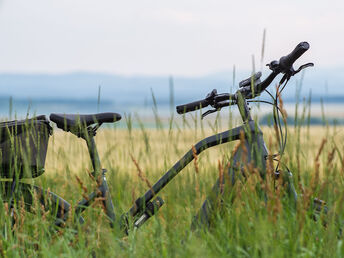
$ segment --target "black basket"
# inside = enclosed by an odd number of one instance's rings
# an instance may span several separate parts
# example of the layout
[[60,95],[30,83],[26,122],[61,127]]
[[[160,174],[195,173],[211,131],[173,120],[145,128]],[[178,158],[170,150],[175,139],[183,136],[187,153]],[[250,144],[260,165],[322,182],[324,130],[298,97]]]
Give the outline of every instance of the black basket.
[[0,123],[0,177],[5,178],[11,178],[16,175],[20,178],[32,178],[37,177],[44,173],[44,167],[46,156],[49,138],[52,132],[52,129],[49,123],[45,116],[38,116],[31,119],[9,121]]

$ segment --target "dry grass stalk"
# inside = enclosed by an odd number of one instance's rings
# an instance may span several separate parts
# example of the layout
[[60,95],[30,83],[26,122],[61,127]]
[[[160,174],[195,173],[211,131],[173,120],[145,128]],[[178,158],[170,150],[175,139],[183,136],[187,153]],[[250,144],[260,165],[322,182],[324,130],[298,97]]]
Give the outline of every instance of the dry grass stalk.
[[[96,243],[97,248],[101,247],[100,246],[100,244],[101,240],[100,242],[101,228],[101,223],[102,225],[101,221],[104,215],[105,214],[101,213],[96,217],[98,217],[97,228],[96,232],[97,236]],[[103,203],[102,200],[101,203]],[[104,208],[105,210],[105,207]]]
[[22,196],[20,201],[19,204],[20,204],[19,209],[19,219],[18,224],[19,222],[19,232],[22,232],[24,223],[25,223],[25,219],[26,215],[25,207],[24,196]]
[[242,202],[243,185],[241,181],[239,180],[237,180],[234,186],[235,196],[234,203],[241,204],[239,205],[237,205],[236,210],[237,214],[241,213],[240,212],[240,207]]
[[252,207],[255,205],[253,200],[256,198],[259,198],[257,194],[258,194],[257,189],[257,185],[260,189],[261,188],[263,184],[263,180],[257,168],[253,166],[253,164],[252,163],[247,166],[248,171],[245,182],[245,191],[247,191],[251,197],[253,195],[255,196],[252,198],[248,198],[247,201],[252,203],[249,205]]
[[327,141],[325,138],[324,138],[321,143],[320,147],[316,156],[315,161],[318,162],[319,160],[319,156],[320,158],[321,152],[322,152],[325,145]]
[[89,201],[89,199],[87,193],[88,190],[87,189],[84,185],[81,179],[76,175],[75,176],[75,177],[79,185],[83,192],[82,195],[85,200]]
[[0,253],[1,257],[6,257],[6,253],[3,247],[3,242],[1,238],[0,240]]
[[144,182],[145,182],[148,187],[149,187],[153,194],[154,196],[155,194],[152,187],[151,183],[149,181],[145,176],[138,163],[132,155],[130,152],[130,156],[137,169],[139,178]]
[[[242,131],[242,136],[239,142],[235,145],[231,154],[231,159],[233,159],[233,158],[239,150],[239,148],[243,145],[246,150],[246,148],[244,142],[244,135]],[[232,183],[232,181],[230,177],[229,173],[224,173],[223,179],[227,179],[226,180],[230,186]],[[225,169],[224,170],[224,171],[228,171],[232,165],[230,161],[227,164]],[[231,169],[236,169],[234,168],[240,165],[237,163],[238,164],[233,164],[233,168]]]
[[[343,174],[344,174],[344,156],[341,161],[341,168],[340,173]],[[344,151],[343,150],[343,152],[344,152]]]
[[264,181],[262,177],[261,176],[260,172],[259,172],[258,168],[254,167],[256,168],[253,168],[253,176],[254,174],[256,178],[261,185],[262,185]]
[[235,145],[231,154],[231,158],[232,157],[236,154],[239,149],[241,145],[241,141],[239,142]]
[[[279,101],[279,109],[281,112],[284,118],[284,115],[286,115],[286,112],[283,106],[283,101],[281,97],[281,94],[279,90],[279,85],[276,86],[276,91],[277,97]],[[274,128],[276,140],[276,144],[278,147],[278,143],[280,142],[280,133],[278,129],[278,126],[275,122],[274,124]]]
[[336,148],[334,147],[331,152],[328,153],[327,163],[327,167],[331,167],[332,164],[334,159],[334,155],[336,150]]
[[299,226],[299,234],[301,233],[304,227],[306,218],[307,216],[307,211],[310,205],[310,201],[311,191],[309,188],[304,188],[304,191],[300,202],[298,203],[297,208],[297,218]]
[[42,220],[45,221],[47,220],[47,216],[50,212],[50,210],[45,211],[45,206],[43,205],[41,205],[42,215]]
[[92,181],[96,181],[96,180],[92,174],[87,168],[86,170],[87,172]]
[[197,175],[199,172],[198,161],[198,157],[197,152],[193,144],[192,146],[192,151],[194,159],[194,165],[196,173]]
[[14,226],[13,224],[12,230],[14,233],[17,229],[18,225],[18,216],[15,208],[13,207],[11,212],[11,216],[14,221]]
[[4,204],[5,216],[8,217],[9,215],[9,207],[8,202],[5,202]]
[[[267,197],[267,201],[266,205],[268,212],[269,216],[269,220],[276,224],[278,217],[282,210],[282,205],[281,201],[282,195],[283,179],[282,181],[283,175],[280,175],[276,181],[274,165],[273,162],[276,155],[268,155],[266,161],[266,177],[264,181],[261,177],[257,168],[254,170],[257,177],[260,181],[261,186]],[[274,144],[272,139],[270,136],[269,141],[269,149],[271,149]],[[279,135],[275,128],[275,133],[277,140],[277,144],[279,139]],[[283,109],[283,101],[281,107]]]
[[319,160],[321,153],[322,152],[325,145],[327,141],[326,139],[323,139],[321,143],[317,154],[314,161],[315,171],[314,175],[311,180],[311,184],[310,185],[312,192],[314,192],[319,182],[320,175],[319,177],[320,171],[320,164]]
[[297,172],[298,184],[299,189],[303,195],[304,193],[304,189],[301,183],[301,168],[300,155],[296,155],[297,167],[298,174]]
[[106,208],[104,204],[104,201],[107,199],[104,197],[96,197],[94,200],[94,204],[93,202],[92,207],[99,206],[103,209],[104,212],[106,212]]
[[269,218],[273,223],[277,223],[278,216],[282,211],[282,205],[281,201],[282,195],[282,189],[283,185],[282,181],[282,177],[281,175],[277,181],[277,184],[273,173],[267,173],[265,182],[264,183],[264,189],[266,193],[268,199],[267,204],[267,208],[269,216]]
[[282,212],[281,193],[281,188],[279,187],[277,187],[276,191],[275,189],[275,194],[269,197],[267,205],[270,216],[270,220],[274,223],[276,223],[278,218],[278,215]]
[[267,176],[274,177],[274,170],[273,161],[273,157],[272,155],[268,155],[266,162],[266,166]]
[[[230,172],[229,172],[231,168],[231,163],[230,161],[228,162],[227,163],[224,169],[223,180],[224,184],[223,182],[224,190],[225,190],[226,183],[229,186],[231,186]],[[230,187],[229,188],[230,190]]]
[[195,191],[197,196],[196,196],[198,200],[201,197],[199,181],[198,175],[199,173],[198,161],[198,157],[196,149],[193,144],[192,146],[192,152],[194,159],[194,163],[193,161],[194,165],[196,174],[195,187]]
[[275,122],[274,124],[274,128],[276,140],[276,146],[278,146],[278,144],[280,141],[280,136],[277,124]]
[[278,91],[277,93],[279,102],[279,109],[282,114],[283,121],[285,125],[287,123],[286,119],[288,115],[286,110],[284,108],[284,103],[283,101],[281,92]]
[[[245,135],[244,131],[240,131],[240,146],[242,149],[242,157],[241,155],[242,163],[245,164],[246,164],[248,155],[248,151],[245,144],[246,142]],[[238,151],[237,149],[236,151]]]
[[222,163],[221,164],[220,160],[218,160],[218,164],[219,176],[219,181],[220,193],[223,194],[224,188],[224,171]]

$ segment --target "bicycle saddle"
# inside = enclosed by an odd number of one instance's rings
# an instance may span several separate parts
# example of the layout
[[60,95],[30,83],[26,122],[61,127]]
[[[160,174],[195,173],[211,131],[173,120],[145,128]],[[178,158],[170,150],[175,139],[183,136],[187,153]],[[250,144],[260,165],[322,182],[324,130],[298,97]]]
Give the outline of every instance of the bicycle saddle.
[[83,115],[77,114],[60,114],[54,113],[50,114],[50,120],[55,123],[56,123],[57,127],[66,131],[70,131],[74,128],[76,129],[82,126],[88,127],[89,126],[93,124],[111,123],[114,122],[118,121],[121,119],[121,115],[117,113],[107,112],[105,113],[100,113]]

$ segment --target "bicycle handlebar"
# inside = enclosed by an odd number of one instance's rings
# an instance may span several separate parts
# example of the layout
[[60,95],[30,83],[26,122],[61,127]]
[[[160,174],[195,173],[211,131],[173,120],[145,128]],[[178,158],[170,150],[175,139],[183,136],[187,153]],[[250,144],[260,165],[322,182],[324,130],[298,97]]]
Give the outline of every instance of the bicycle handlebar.
[[292,70],[293,63],[303,54],[309,49],[309,44],[306,42],[300,42],[291,53],[287,55],[280,58],[279,62],[279,66],[282,73],[285,73],[290,71],[291,68]]
[[[239,87],[238,91],[234,95],[230,94],[217,94],[216,90],[214,90],[210,93],[209,93],[205,99],[177,106],[176,109],[178,114],[181,114],[203,108],[209,105],[216,109],[207,111],[205,114],[211,113],[223,107],[235,104],[236,98],[239,92],[244,98],[248,99],[253,98],[260,95],[272,82],[279,73],[285,74],[279,83],[283,83],[285,79],[289,80],[289,78],[305,68],[314,65],[310,63],[301,66],[298,70],[294,71],[293,65],[296,60],[309,49],[309,44],[306,42],[300,42],[291,53],[287,55],[280,58],[279,61],[273,61],[267,65],[273,72],[266,78],[262,82],[258,81],[262,73],[255,74],[253,78],[250,78],[239,83]],[[251,84],[252,80],[257,83]]]

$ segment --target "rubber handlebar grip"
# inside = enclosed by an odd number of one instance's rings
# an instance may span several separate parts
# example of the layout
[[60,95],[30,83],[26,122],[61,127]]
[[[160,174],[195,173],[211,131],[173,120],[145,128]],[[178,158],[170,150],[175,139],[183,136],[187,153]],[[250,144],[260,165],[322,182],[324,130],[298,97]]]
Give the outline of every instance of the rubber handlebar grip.
[[291,53],[287,55],[280,58],[279,62],[280,68],[281,66],[282,71],[287,71],[291,69],[293,65],[294,62],[303,54],[309,49],[309,44],[306,42],[300,42]]
[[182,105],[177,106],[176,109],[177,113],[180,114],[181,114],[197,110],[198,109],[205,107],[209,105],[208,101],[205,99],[203,100],[201,100],[189,103]]

